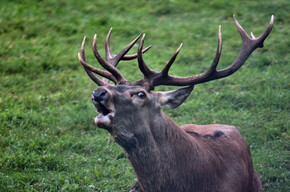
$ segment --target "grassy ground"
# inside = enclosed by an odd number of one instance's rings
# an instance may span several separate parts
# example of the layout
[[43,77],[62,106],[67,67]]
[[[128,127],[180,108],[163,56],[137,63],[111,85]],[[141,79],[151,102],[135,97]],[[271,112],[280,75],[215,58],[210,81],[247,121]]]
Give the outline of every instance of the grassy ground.
[[[126,191],[134,183],[135,177],[133,171],[122,150],[105,131],[97,128],[93,125],[93,117],[97,114],[90,100],[90,94],[96,86],[87,76],[77,60],[77,55],[83,36],[87,35],[90,44],[94,33],[98,33],[101,50],[107,31],[114,26],[111,42],[114,53],[120,50],[141,32],[145,32],[147,39],[145,44],[154,46],[144,57],[149,66],[159,71],[182,41],[184,43],[183,50],[171,70],[171,74],[186,76],[202,72],[209,66],[215,53],[218,25],[223,25],[223,52],[219,68],[225,67],[233,61],[240,48],[240,38],[232,20],[233,13],[247,31],[259,35],[266,27],[272,14],[276,15],[273,31],[265,43],[265,47],[256,51],[238,73],[228,78],[197,86],[185,104],[174,110],[165,111],[179,124],[188,123],[202,124],[217,123],[236,125],[244,136],[251,147],[254,164],[263,182],[264,191],[290,191],[289,182],[289,62],[289,6],[288,0],[246,1],[231,0],[207,1],[131,1],[127,0],[77,1],[52,0],[46,1],[23,1],[0,0],[0,158],[0,191]],[[119,69],[130,81],[141,77],[136,61],[122,62]],[[88,62],[97,65],[89,46],[87,52]]]

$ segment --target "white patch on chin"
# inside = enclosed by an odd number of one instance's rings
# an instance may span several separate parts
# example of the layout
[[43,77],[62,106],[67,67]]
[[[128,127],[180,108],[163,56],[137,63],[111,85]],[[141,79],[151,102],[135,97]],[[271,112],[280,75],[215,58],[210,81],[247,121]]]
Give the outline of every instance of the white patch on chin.
[[109,127],[111,123],[111,120],[110,115],[105,115],[107,116],[98,115],[100,116],[95,117],[95,124],[99,127]]

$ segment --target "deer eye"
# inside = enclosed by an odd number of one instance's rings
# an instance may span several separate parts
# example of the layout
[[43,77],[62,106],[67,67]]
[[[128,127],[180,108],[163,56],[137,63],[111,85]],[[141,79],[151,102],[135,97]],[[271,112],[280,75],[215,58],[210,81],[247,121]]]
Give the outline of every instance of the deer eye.
[[137,93],[137,96],[142,99],[143,99],[147,96],[146,95],[142,90],[141,92]]

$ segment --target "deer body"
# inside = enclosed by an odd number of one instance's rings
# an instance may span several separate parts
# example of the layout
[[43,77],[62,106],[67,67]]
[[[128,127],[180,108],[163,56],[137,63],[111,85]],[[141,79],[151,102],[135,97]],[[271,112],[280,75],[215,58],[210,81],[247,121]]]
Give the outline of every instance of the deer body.
[[[141,186],[146,191],[206,191],[210,192],[217,191],[249,191],[253,181],[252,177],[253,167],[250,167],[252,163],[249,157],[249,151],[245,142],[233,127],[225,127],[230,135],[225,135],[214,138],[205,138],[201,136],[190,135],[175,124],[171,128],[164,124],[158,129],[167,135],[160,138],[160,133],[154,138],[157,140],[149,141],[155,143],[156,150],[145,149],[146,153],[144,153],[138,149],[128,152],[128,157],[134,169]],[[216,132],[216,126],[209,127]],[[227,129],[233,129],[231,132]],[[153,159],[148,160],[149,157]]]
[[[117,105],[114,111],[120,111],[120,113],[116,113],[111,124],[113,128],[110,132],[118,144],[123,147],[133,167],[138,179],[139,191],[221,191],[254,191],[252,187],[261,188],[261,182],[253,183],[254,171],[249,148],[246,142],[235,127],[224,125],[195,125],[191,124],[187,125],[179,126],[162,111],[158,101],[162,95],[151,93],[146,93],[147,97],[141,100],[136,95],[134,99],[130,96],[136,92],[145,91],[141,88],[132,88],[122,93],[122,99],[119,98],[119,92],[114,87],[108,86],[97,89],[95,93],[107,91],[108,97],[106,101],[114,100],[114,96],[118,98],[118,102],[122,103],[121,107]],[[96,124],[108,129],[97,117]],[[190,92],[191,88],[186,91]]]
[[[150,69],[145,63],[142,56],[150,47],[142,50],[145,36],[141,39],[137,54],[131,55],[125,55],[141,36],[141,34],[117,55],[112,54],[109,47],[110,29],[106,41],[106,59],[102,58],[96,49],[96,34],[93,43],[93,51],[98,61],[107,71],[95,68],[86,63],[84,50],[85,38],[82,44],[79,60],[92,80],[100,86],[92,93],[92,100],[99,114],[95,119],[96,125],[109,131],[115,140],[124,150],[133,167],[138,180],[129,192],[179,191],[190,192],[194,191],[201,192],[258,192],[262,191],[261,181],[253,166],[250,150],[245,140],[236,128],[232,126],[215,124],[211,125],[198,125],[190,124],[179,126],[162,111],[162,107],[175,108],[183,103],[193,90],[193,85],[229,76],[240,68],[255,49],[263,46],[263,42],[269,34],[273,26],[273,15],[265,32],[256,39],[252,33],[250,38],[239,24],[235,18],[234,19],[243,41],[242,48],[236,60],[227,68],[217,71],[216,69],[221,52],[221,28],[219,28],[219,40],[216,55],[209,70],[203,74],[190,77],[176,77],[168,74],[169,69],[180,50],[180,46],[161,72],[156,72]],[[123,77],[116,67],[120,60],[138,59],[139,67],[145,78],[134,82],[129,82]],[[161,92],[153,92],[154,86],[165,85],[188,86],[173,91]],[[96,77],[93,73],[103,76],[103,81]],[[117,85],[108,84],[108,79],[112,81]]]

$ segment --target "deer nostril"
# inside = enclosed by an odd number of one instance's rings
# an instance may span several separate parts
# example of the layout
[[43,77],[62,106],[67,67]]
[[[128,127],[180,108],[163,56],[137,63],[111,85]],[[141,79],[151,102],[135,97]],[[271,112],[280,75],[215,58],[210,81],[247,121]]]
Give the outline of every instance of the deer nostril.
[[107,97],[107,91],[103,89],[98,89],[94,91],[92,95],[92,99],[97,102],[100,102],[106,99]]

